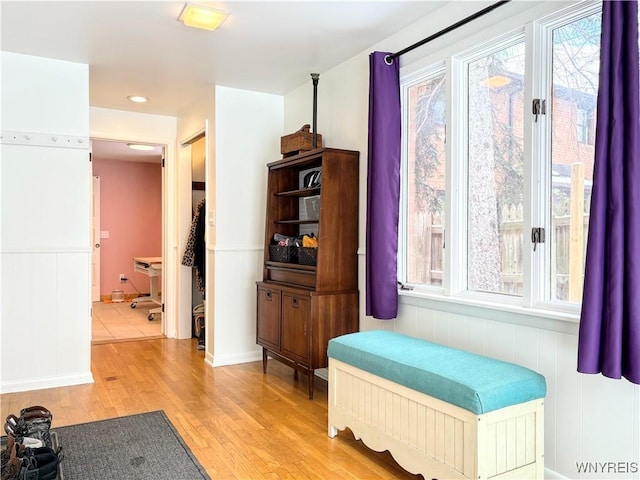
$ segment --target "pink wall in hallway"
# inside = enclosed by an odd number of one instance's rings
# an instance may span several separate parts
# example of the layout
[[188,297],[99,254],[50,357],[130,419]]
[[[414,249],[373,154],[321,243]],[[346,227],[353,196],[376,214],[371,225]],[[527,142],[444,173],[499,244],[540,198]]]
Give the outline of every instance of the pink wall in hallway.
[[[135,286],[141,293],[148,293],[150,289],[150,278],[145,274],[134,272],[133,257],[147,257],[162,256],[162,199],[161,164],[95,159],[93,163],[93,176],[100,176],[100,197],[101,232],[109,232],[109,238],[101,238],[101,255],[100,290],[101,295],[111,295],[112,290],[122,290],[127,294],[136,294]],[[123,273],[131,281],[124,283],[119,281],[119,273]]]

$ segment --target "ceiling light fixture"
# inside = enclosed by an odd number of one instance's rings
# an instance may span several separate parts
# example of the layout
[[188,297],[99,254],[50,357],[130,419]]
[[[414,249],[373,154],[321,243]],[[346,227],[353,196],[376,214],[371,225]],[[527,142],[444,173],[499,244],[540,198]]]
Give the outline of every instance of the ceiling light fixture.
[[126,97],[131,101],[137,103],[145,103],[149,101],[149,99],[148,97],[133,95]]
[[149,151],[154,150],[155,147],[152,145],[150,145],[129,143],[127,145],[130,149],[144,151]]
[[511,83],[511,79],[505,76],[500,75],[496,75],[488,78],[482,81],[481,84],[486,87],[491,88],[499,88],[507,85]]
[[228,12],[196,3],[186,3],[178,19],[180,21],[185,25],[190,27],[203,29],[213,31],[223,24],[230,12]]

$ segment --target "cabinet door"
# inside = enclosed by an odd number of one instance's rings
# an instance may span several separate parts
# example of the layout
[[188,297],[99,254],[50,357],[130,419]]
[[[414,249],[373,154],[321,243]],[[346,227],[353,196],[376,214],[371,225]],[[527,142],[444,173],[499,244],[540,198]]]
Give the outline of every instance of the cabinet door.
[[282,292],[282,352],[293,359],[308,365],[309,360],[310,344],[310,336],[311,334],[309,326],[310,310],[310,301],[308,295],[298,295],[287,292]]
[[280,351],[280,336],[281,296],[281,291],[277,289],[272,289],[259,286],[257,290],[257,344],[275,349],[276,351]]

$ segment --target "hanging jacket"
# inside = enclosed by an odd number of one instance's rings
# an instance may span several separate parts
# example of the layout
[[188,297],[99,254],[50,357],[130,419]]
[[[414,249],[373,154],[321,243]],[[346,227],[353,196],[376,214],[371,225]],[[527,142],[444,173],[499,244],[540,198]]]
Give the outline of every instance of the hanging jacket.
[[205,230],[206,204],[204,199],[198,203],[195,214],[192,220],[190,230],[182,260],[182,265],[196,268],[196,287],[199,291],[204,292],[206,283],[205,260],[206,251],[205,236]]

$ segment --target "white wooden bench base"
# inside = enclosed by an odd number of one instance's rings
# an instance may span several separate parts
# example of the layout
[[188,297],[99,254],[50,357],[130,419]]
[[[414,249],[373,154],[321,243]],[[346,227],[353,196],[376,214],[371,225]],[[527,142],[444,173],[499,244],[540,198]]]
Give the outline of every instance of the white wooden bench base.
[[370,448],[378,452],[388,450],[401,467],[414,474],[421,474],[427,479],[505,479],[544,478],[543,398],[496,410],[480,415],[369,373],[333,358],[329,358],[328,415],[328,433],[331,438],[347,427]]

